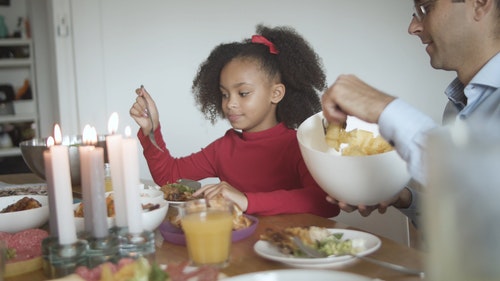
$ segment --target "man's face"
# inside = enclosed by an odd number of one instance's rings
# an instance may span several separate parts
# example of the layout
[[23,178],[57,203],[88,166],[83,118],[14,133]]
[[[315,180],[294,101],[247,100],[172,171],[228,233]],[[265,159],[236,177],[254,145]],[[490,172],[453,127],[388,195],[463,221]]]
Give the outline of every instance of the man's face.
[[466,16],[465,4],[458,4],[449,0],[435,0],[433,1],[414,1],[417,9],[424,6],[425,12],[424,16],[420,20],[415,16],[413,17],[408,30],[410,34],[418,36],[426,47],[426,51],[430,57],[432,66],[437,69],[450,70],[457,70],[463,61],[464,55],[469,55],[469,45],[471,32],[470,25]]

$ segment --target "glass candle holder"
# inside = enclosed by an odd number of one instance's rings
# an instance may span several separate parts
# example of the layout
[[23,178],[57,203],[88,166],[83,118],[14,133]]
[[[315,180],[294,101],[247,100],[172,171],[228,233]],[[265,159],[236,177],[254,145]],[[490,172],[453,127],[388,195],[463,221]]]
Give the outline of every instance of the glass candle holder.
[[155,236],[154,232],[148,231],[144,231],[138,234],[126,233],[122,233],[119,238],[120,243],[119,248],[119,254],[121,258],[129,258],[136,259],[140,257],[146,258],[151,264],[155,262]]
[[85,240],[77,240],[75,243],[66,245],[60,244],[57,239],[49,237],[45,239],[45,243],[41,243],[45,246],[44,254],[48,260],[47,266],[50,267],[45,271],[49,274],[48,278],[59,278],[74,273],[76,268],[79,266],[88,266],[87,261],[87,256],[88,242]]

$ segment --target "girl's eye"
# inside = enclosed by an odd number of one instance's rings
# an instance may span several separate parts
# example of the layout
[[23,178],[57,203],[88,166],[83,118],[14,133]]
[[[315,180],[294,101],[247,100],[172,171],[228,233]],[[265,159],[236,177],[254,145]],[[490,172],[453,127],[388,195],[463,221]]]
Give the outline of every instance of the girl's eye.
[[249,92],[240,92],[240,96],[244,97],[250,94]]
[[230,96],[228,94],[224,93],[222,93],[222,98],[224,99],[226,99]]

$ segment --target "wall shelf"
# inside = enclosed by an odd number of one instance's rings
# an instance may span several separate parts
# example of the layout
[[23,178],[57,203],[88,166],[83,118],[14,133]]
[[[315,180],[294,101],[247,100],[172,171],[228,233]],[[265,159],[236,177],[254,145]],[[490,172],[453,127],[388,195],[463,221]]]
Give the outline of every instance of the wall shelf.
[[[32,123],[35,133],[35,138],[38,131],[38,122],[39,116],[37,103],[35,71],[34,70],[34,60],[33,43],[31,39],[9,38],[5,39],[0,39],[0,48],[4,53],[5,58],[0,58],[0,84],[8,84],[12,85],[15,91],[22,87],[25,80],[28,79],[30,84],[32,98],[28,99],[22,99],[13,101],[15,114],[9,115],[0,115],[0,128],[7,124],[17,126],[23,126],[27,123]],[[8,147],[4,148],[0,148],[0,157],[20,156],[21,154],[19,147]],[[5,132],[0,132],[5,135]]]

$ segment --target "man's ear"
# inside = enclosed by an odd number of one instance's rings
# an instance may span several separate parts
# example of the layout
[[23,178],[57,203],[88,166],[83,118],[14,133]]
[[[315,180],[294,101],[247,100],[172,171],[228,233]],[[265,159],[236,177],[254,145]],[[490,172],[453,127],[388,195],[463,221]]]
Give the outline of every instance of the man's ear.
[[280,102],[284,97],[286,90],[286,88],[284,84],[280,83],[273,85],[271,100],[272,103],[276,104]]
[[494,7],[495,9],[493,1],[496,1],[494,0],[474,0],[473,3],[475,16],[474,14],[474,19],[478,21],[482,19],[485,15],[492,11]]

